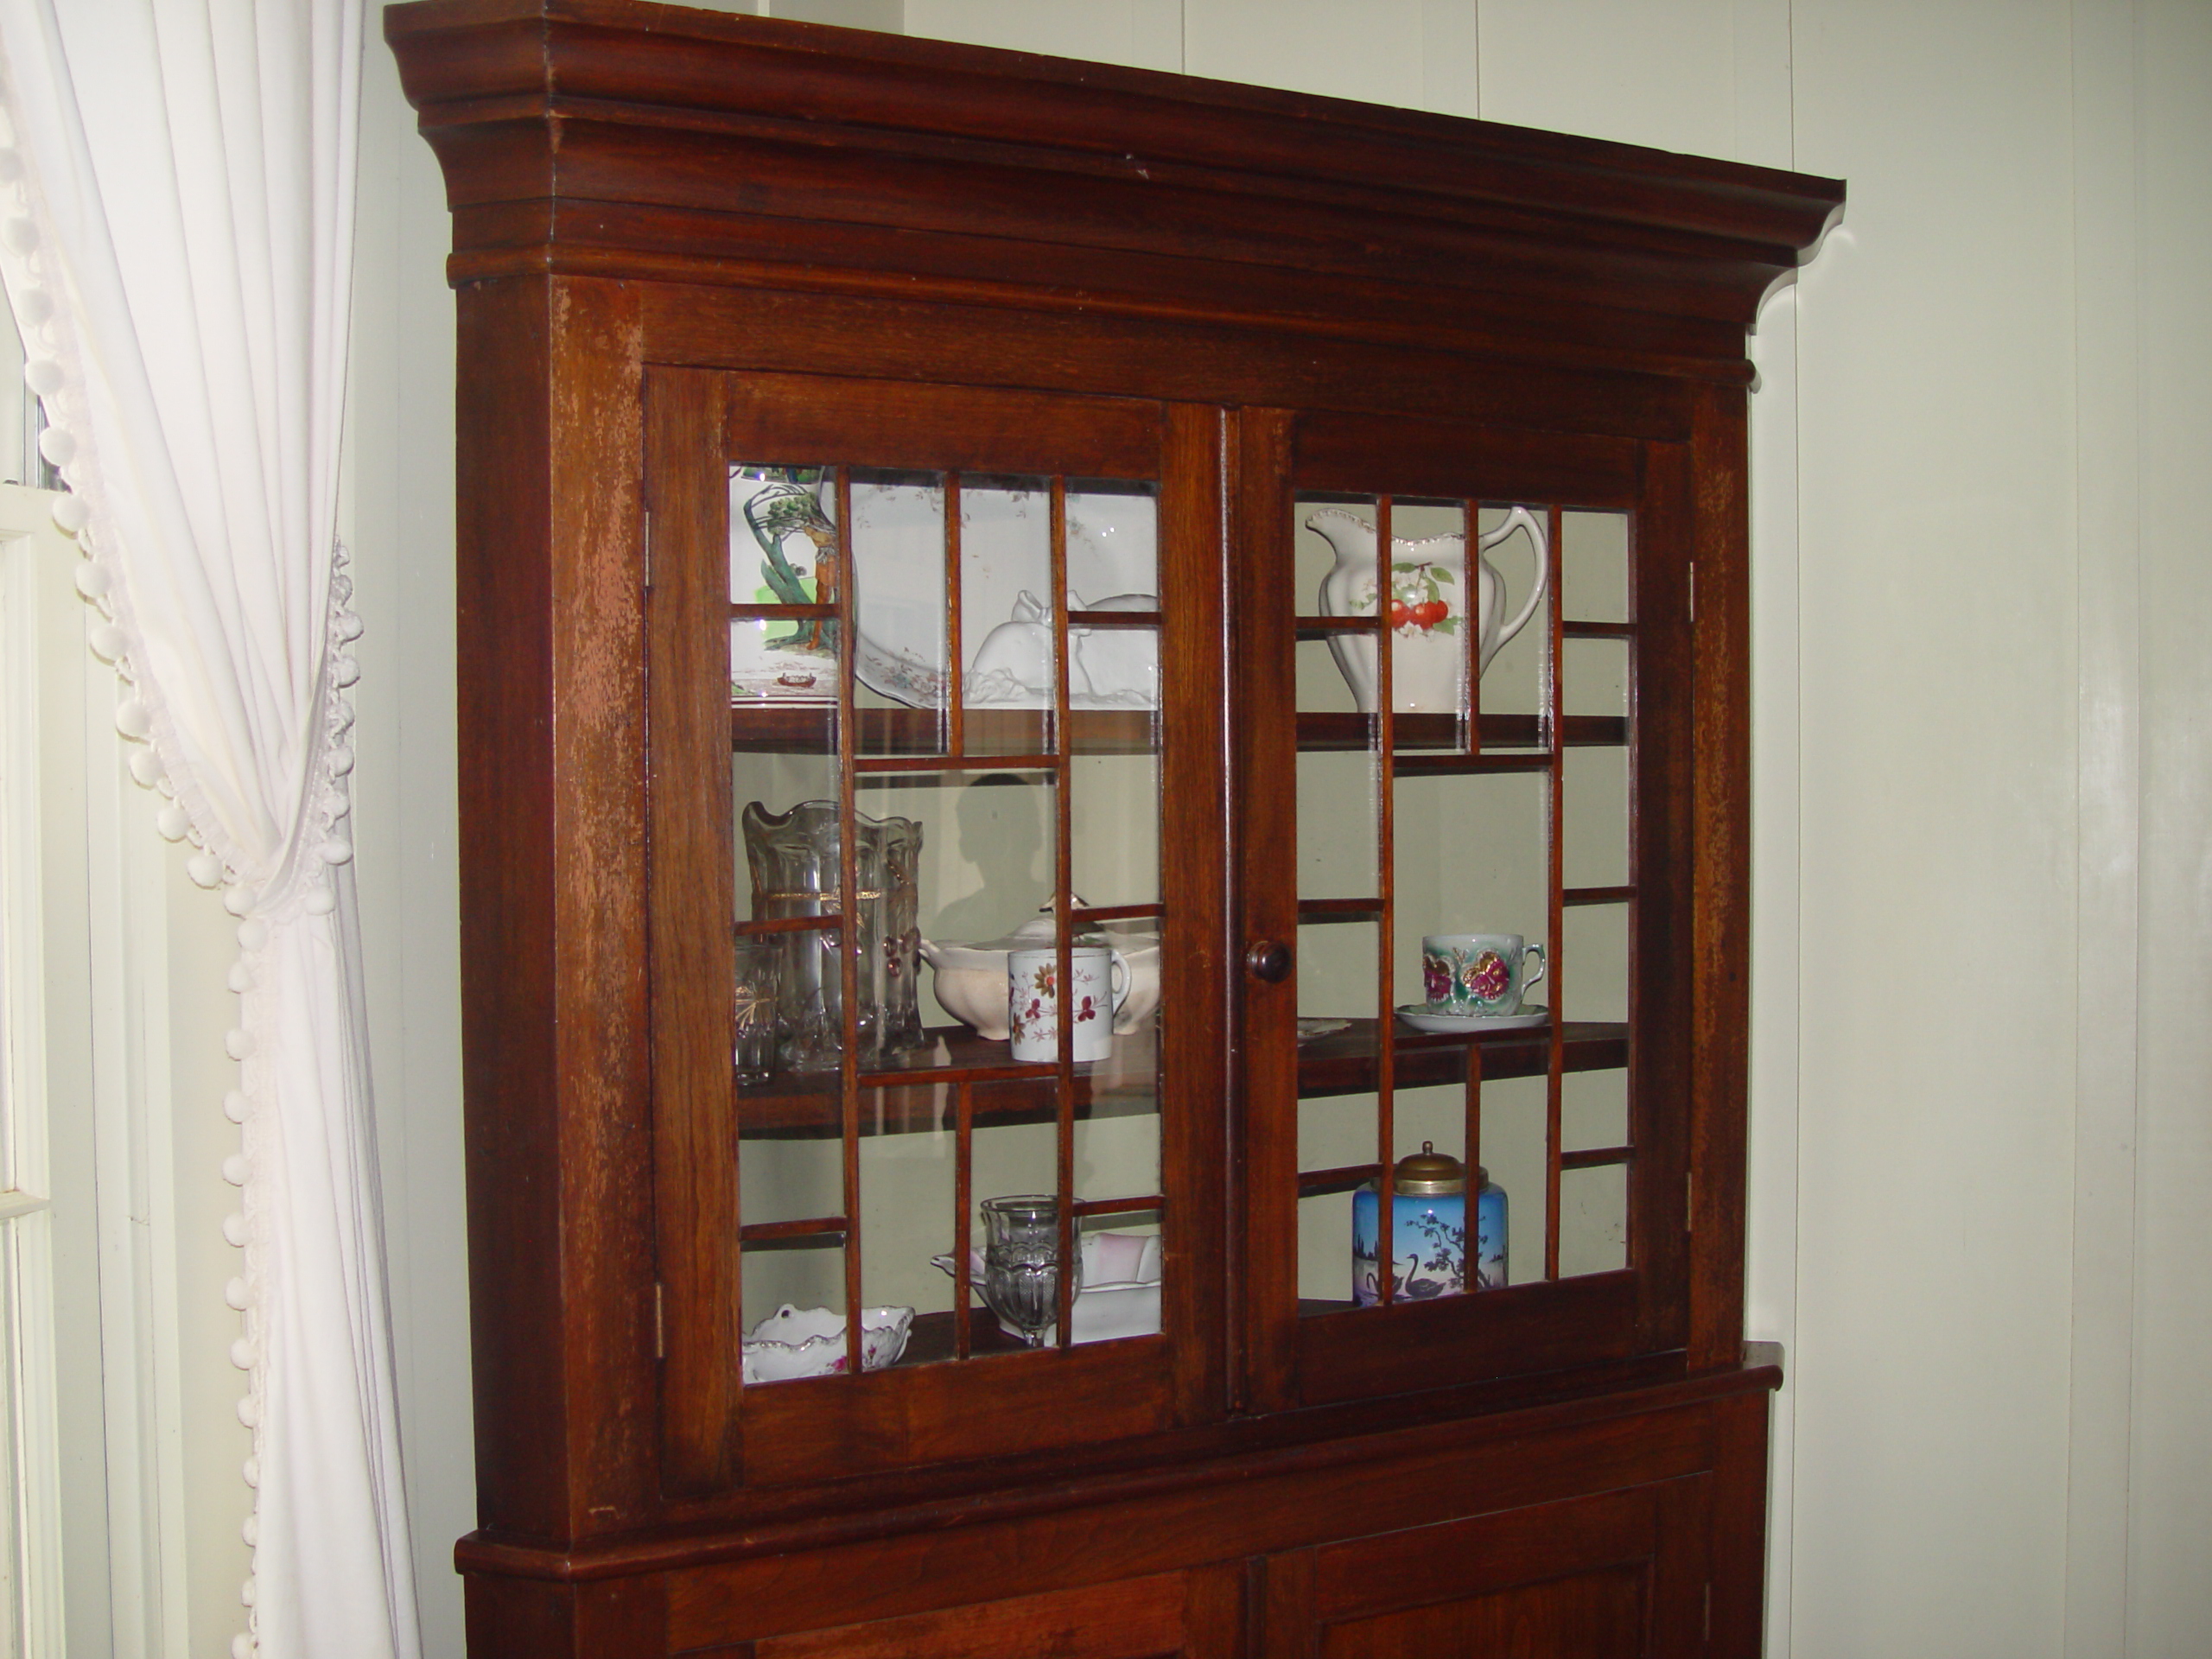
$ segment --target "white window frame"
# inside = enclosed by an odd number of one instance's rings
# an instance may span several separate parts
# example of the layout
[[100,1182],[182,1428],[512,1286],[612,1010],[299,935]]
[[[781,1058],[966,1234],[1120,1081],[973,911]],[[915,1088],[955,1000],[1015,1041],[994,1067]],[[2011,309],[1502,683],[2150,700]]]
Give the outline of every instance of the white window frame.
[[131,781],[113,722],[118,680],[85,644],[91,613],[73,588],[80,555],[52,520],[53,493],[0,484],[0,1268],[8,1276],[0,1291],[0,1415],[13,1465],[13,1523],[0,1527],[6,1558],[0,1654],[41,1659],[181,1659],[188,1653],[182,1399],[176,1302],[176,1275],[169,1063],[166,851],[149,822],[155,802]]

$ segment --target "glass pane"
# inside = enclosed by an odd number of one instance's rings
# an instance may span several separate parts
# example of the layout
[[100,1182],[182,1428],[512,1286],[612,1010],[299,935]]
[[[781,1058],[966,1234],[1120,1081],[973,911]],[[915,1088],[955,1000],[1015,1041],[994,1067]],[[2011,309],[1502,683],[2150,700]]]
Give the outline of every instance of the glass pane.
[[[1067,601],[1071,611],[1158,611],[1157,539],[1157,485],[1148,481],[1073,479],[1066,484],[1067,550]],[[1128,667],[1147,672],[1118,673],[1115,664],[1104,658],[1084,664],[1102,706],[1119,706],[1119,698],[1130,697],[1133,706],[1156,707],[1156,654],[1132,652]]]
[[1156,906],[1159,901],[1159,766],[1157,753],[1149,744],[1122,753],[1090,753],[1086,746],[1096,735],[1089,719],[1074,721],[1075,751],[1070,760],[1071,879],[1080,907]]
[[1568,1020],[1622,1021],[1629,1018],[1630,909],[1619,904],[1571,907],[1564,912],[1560,966],[1560,988],[1555,996]]
[[1372,918],[1357,918],[1300,925],[1295,957],[1299,1019],[1302,1024],[1342,1019],[1372,1020],[1377,1015],[1377,925]]
[[[944,543],[944,487],[939,474],[852,469],[849,475],[858,650],[855,668],[856,709],[860,715],[857,753],[908,753],[941,752],[949,668]],[[836,517],[835,490],[830,499],[830,517]]]
[[[955,1282],[931,1260],[951,1249],[957,1166],[957,1135],[950,1088],[937,1086],[861,1090],[860,1163],[862,1300],[882,1363],[918,1363],[949,1353]],[[938,1334],[942,1341],[913,1340]]]
[[830,1233],[745,1243],[741,1256],[741,1321],[744,1331],[743,1379],[748,1385],[788,1382],[843,1373],[847,1367],[843,1333],[845,1296],[842,1236]]
[[[832,465],[739,466],[730,474],[733,802],[739,861],[733,1021],[741,1124],[741,1290],[748,1381],[835,1373],[844,1349],[827,1338],[856,1294],[870,1363],[910,1364],[1013,1353],[1060,1339],[1056,1292],[1033,1295],[1040,1271],[1056,1284],[1063,1226],[1083,1245],[1065,1275],[1077,1300],[1067,1335],[1079,1344],[1158,1332],[1163,1256],[1156,1015],[1160,971],[1160,641],[1156,485],[872,470]],[[1042,972],[1029,1017],[1065,1000],[1070,1050],[1052,1032],[1009,1033],[1016,977]],[[841,1064],[850,1044],[863,1074],[906,1073],[846,1097]],[[843,732],[836,711],[848,658],[857,720]],[[1056,945],[1072,949],[1064,1000]]]
[[[1547,513],[1544,508],[1486,505],[1478,512],[1481,564],[1486,574],[1481,626],[1487,663],[1481,677],[1481,706],[1484,715],[1513,715],[1525,721],[1541,709],[1550,612],[1544,601],[1548,575]],[[1515,747],[1509,738],[1497,747]]]
[[[836,604],[842,563],[842,543],[833,518],[836,509],[834,469],[821,465],[741,463],[729,468],[730,599],[734,607],[828,607]],[[741,702],[821,704],[836,702],[836,625],[832,616],[733,617],[730,682],[733,699]]]
[[1609,1165],[1562,1171],[1560,1180],[1560,1270],[1562,1278],[1618,1269],[1628,1265],[1628,1187],[1626,1166]]
[[[995,1292],[992,1284],[991,1208],[1010,1212],[1013,1199],[1029,1198],[1056,1205],[1058,1140],[1055,1085],[1046,1079],[1023,1085],[1005,1084],[976,1089],[973,1176],[969,1220],[973,1301],[981,1312],[971,1325],[977,1353],[1048,1345],[1058,1337],[1050,1284],[1041,1283],[1033,1251],[1017,1257],[1010,1249],[997,1263],[1002,1277]],[[1022,1276],[1014,1271],[1024,1265],[1033,1270]]]
[[1302,1312],[1312,1314],[1353,1306],[1352,1219],[1355,1190],[1366,1183],[1376,1154],[1376,1098],[1371,1092],[1303,1098],[1299,1106],[1299,1161],[1302,1174],[1351,1169],[1361,1173],[1338,1179],[1319,1188],[1303,1182],[1299,1206],[1299,1292]]
[[1629,824],[1630,752],[1618,746],[1567,748],[1563,754],[1562,813],[1564,885],[1570,888],[1620,887],[1630,881]]
[[969,754],[1046,753],[1052,747],[1049,714],[1057,699],[1056,614],[1053,601],[1051,480],[970,474],[960,478],[960,603],[965,723],[963,747]]
[[[1539,772],[1495,775],[1401,777],[1396,783],[1395,1001],[1401,1006],[1438,1002],[1438,1013],[1510,1014],[1546,1005],[1541,986],[1549,906],[1548,780]],[[1427,978],[1439,963],[1458,976],[1457,984],[1432,986]],[[1502,970],[1510,982],[1493,986],[1481,976]]]
[[1628,1072],[1619,1068],[1600,1071],[1569,1071],[1562,1077],[1561,1144],[1563,1151],[1613,1148],[1629,1144]]
[[1509,1227],[1508,1282],[1516,1286],[1544,1279],[1548,1156],[1546,1141],[1547,1081],[1541,1075],[1484,1082],[1482,1103],[1482,1164],[1490,1182],[1505,1194]]
[[1561,579],[1564,616],[1570,621],[1618,623],[1629,621],[1629,521],[1625,513],[1568,511],[1561,514]]
[[1630,642],[1624,639],[1567,639],[1564,643],[1561,694],[1566,715],[1592,715],[1620,719],[1629,712]]

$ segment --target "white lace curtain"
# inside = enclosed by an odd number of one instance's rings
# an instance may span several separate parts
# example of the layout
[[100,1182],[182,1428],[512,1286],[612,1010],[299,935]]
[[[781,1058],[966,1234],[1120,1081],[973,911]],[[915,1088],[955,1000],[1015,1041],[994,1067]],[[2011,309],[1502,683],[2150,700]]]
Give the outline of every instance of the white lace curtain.
[[357,0],[0,0],[0,264],[50,425],[42,446],[73,492],[56,512],[87,554],[78,585],[103,613],[92,642],[120,671],[118,718],[140,780],[162,791],[162,828],[198,844],[190,869],[239,917],[241,1024],[225,1039],[242,1075],[227,1107],[245,1132],[229,1173],[242,1181],[245,1272],[229,1287],[245,1331],[232,1354],[249,1380],[238,1409],[256,1440],[240,1505],[255,1557],[236,1651],[286,1659],[410,1659],[419,1648],[401,1482],[347,826],[352,616],[334,531],[354,207],[361,8]]

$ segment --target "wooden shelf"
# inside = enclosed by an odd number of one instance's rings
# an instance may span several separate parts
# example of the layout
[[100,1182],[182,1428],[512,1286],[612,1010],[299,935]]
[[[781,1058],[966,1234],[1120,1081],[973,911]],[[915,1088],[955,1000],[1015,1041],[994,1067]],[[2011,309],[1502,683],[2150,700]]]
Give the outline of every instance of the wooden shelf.
[[[731,706],[732,747],[735,752],[830,753],[836,750],[837,711],[834,705],[743,702]],[[946,747],[946,725],[941,710],[865,706],[857,710],[861,755],[925,755],[944,753]],[[1007,709],[970,709],[964,713],[964,748],[968,757],[1029,756],[1052,751],[1050,711]],[[1159,749],[1156,715],[1146,709],[1074,710],[1070,716],[1071,750],[1077,754],[1150,753]]]
[[[744,702],[731,705],[733,750],[749,753],[833,753],[837,744],[835,705]],[[947,743],[942,711],[905,708],[858,709],[862,755],[926,755],[944,753]],[[1016,709],[969,709],[965,715],[965,750],[969,756],[1027,756],[1052,751],[1049,711]],[[1159,748],[1156,716],[1148,709],[1077,710],[1070,715],[1071,748],[1077,754],[1149,753]],[[1304,751],[1362,751],[1373,746],[1373,717],[1356,713],[1302,712],[1298,716],[1298,747]],[[1456,750],[1461,742],[1458,718],[1449,715],[1403,715],[1393,722],[1398,752]],[[1539,720],[1535,715],[1485,714],[1480,722],[1484,749],[1540,749]],[[1626,746],[1631,726],[1625,717],[1569,715],[1562,721],[1564,741],[1569,747]]]
[[[1054,1075],[1051,1066],[1015,1067],[1007,1043],[985,1040],[963,1026],[929,1030],[924,1047],[893,1057],[891,1065],[860,1073],[861,1136],[928,1132],[951,1126],[957,1109],[956,1084],[973,1084],[972,1122],[977,1127],[1052,1121]],[[827,1071],[778,1076],[737,1090],[741,1135],[748,1138],[824,1138],[842,1133],[839,1073]],[[1156,1028],[1149,1024],[1139,1032],[1116,1037],[1111,1058],[1075,1067],[1073,1111],[1077,1120],[1148,1115],[1157,1112]]]
[[[1052,1120],[1053,1076],[1051,1067],[1014,1068],[1007,1044],[982,1039],[963,1027],[931,1030],[925,1047],[898,1057],[896,1067],[861,1072],[861,1136],[931,1132],[950,1127],[957,1109],[956,1084],[973,1084],[972,1122],[979,1128]],[[1423,1034],[1398,1025],[1395,1032],[1395,1077],[1399,1089],[1463,1082],[1469,1047],[1480,1045],[1485,1080],[1541,1075],[1548,1064],[1549,1031],[1541,1027],[1477,1037]],[[741,1134],[748,1139],[816,1139],[842,1133],[838,1072],[824,1071],[780,1076],[737,1090]],[[1142,1031],[1117,1038],[1111,1059],[1076,1068],[1074,1115],[1078,1121],[1156,1114],[1156,1028]],[[1375,1020],[1357,1020],[1346,1029],[1300,1044],[1300,1096],[1314,1098],[1370,1091],[1376,1080]],[[1628,1065],[1628,1027],[1614,1022],[1568,1022],[1565,1029],[1565,1068],[1571,1071],[1618,1069]]]
[[[1355,751],[1372,747],[1374,717],[1349,712],[1301,712],[1298,716],[1298,747],[1304,751]],[[1459,721],[1455,715],[1399,715],[1393,721],[1396,752],[1450,750],[1460,747]],[[1484,714],[1480,720],[1484,749],[1541,749],[1538,716],[1531,714]],[[1630,722],[1624,717],[1568,715],[1561,721],[1567,747],[1620,747],[1630,741]]]
[[[1398,1090],[1465,1082],[1469,1049],[1478,1046],[1482,1051],[1482,1075],[1485,1080],[1544,1075],[1548,1063],[1550,1029],[1541,1027],[1474,1037],[1426,1034],[1394,1022],[1394,1081]],[[1376,1080],[1376,1020],[1357,1019],[1345,1030],[1311,1039],[1300,1045],[1299,1092],[1302,1099],[1370,1092]],[[1565,1070],[1575,1071],[1620,1069],[1629,1064],[1628,1027],[1621,1023],[1569,1021],[1563,1027]]]

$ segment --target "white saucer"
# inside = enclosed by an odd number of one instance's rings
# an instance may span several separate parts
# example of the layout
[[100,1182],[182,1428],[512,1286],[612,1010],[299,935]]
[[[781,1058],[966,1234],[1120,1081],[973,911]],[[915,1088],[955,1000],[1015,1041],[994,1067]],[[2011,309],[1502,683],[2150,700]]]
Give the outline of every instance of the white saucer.
[[1547,1025],[1550,1018],[1548,1007],[1534,1007],[1512,1015],[1460,1015],[1432,1014],[1425,1006],[1409,1005],[1396,1008],[1397,1017],[1420,1031],[1439,1034],[1471,1034],[1537,1028]]

